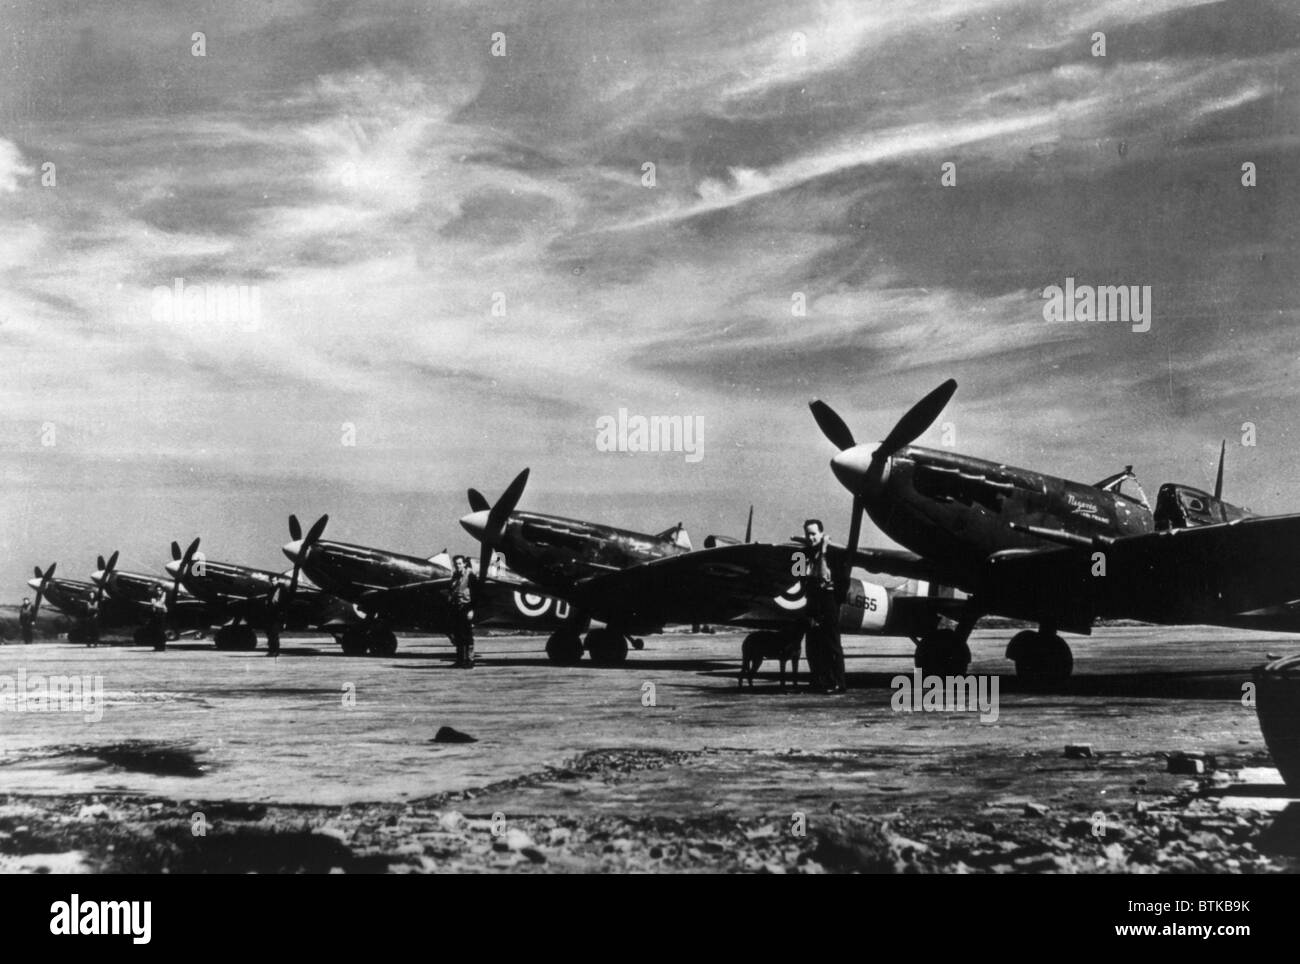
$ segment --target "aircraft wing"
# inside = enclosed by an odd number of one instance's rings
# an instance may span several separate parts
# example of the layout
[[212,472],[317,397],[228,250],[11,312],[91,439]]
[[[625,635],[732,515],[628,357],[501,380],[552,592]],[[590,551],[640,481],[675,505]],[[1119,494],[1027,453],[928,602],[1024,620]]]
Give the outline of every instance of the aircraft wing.
[[981,604],[994,612],[1030,618],[1055,617],[1059,628],[1083,632],[1095,617],[1124,617],[1159,623],[1231,624],[1239,615],[1286,605],[1300,597],[1300,515],[1246,518],[1222,524],[1170,530],[1100,541],[1092,545],[1071,545],[1042,549],[1005,551],[991,556],[978,594]]
[[[853,566],[874,574],[882,574],[954,586],[960,579],[959,574],[947,572],[942,565],[926,559],[915,553],[900,549],[875,549],[859,547],[854,555]],[[830,550],[832,566],[838,571],[843,564],[843,554],[846,550],[833,544]],[[799,548],[792,543],[792,548]]]
[[788,590],[799,579],[794,573],[798,560],[794,554],[805,551],[798,544],[782,545],[749,543],[724,545],[671,556],[621,570],[596,575],[577,582],[571,597],[577,605],[603,620],[629,621],[635,627],[658,627],[668,623],[722,622],[740,615]]

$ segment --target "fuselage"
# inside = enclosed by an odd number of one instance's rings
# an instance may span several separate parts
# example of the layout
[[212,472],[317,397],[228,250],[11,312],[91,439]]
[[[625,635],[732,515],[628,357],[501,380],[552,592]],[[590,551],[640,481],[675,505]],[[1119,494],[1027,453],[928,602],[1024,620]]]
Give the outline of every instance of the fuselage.
[[[291,575],[205,559],[195,558],[182,577],[182,585],[196,597],[216,606],[245,603],[240,614],[246,621],[263,622],[271,615],[266,605],[277,585],[286,593],[291,582]],[[288,604],[286,629],[324,625],[332,621],[347,620],[351,608],[341,600],[308,584],[302,577]],[[181,562],[174,560],[165,567],[173,574],[180,569]]]
[[959,589],[976,589],[984,563],[996,551],[1045,547],[1055,543],[1012,526],[1039,527],[1086,538],[1137,535],[1155,530],[1154,516],[1139,488],[1131,495],[1119,491],[1132,481],[1131,473],[1120,473],[1104,488],[942,450],[906,446],[887,459],[879,484],[863,494],[868,514],[881,530],[905,547],[925,557],[940,560],[960,578]]
[[[299,540],[284,546],[285,556],[300,563],[302,570],[318,588],[384,618],[393,628],[450,632],[452,617],[445,589],[454,572],[451,566],[440,561],[346,543],[318,540],[304,550]],[[474,619],[477,625],[509,629],[545,630],[567,625],[576,615],[565,601],[536,591],[503,567],[494,567],[479,597]],[[383,590],[397,590],[411,585],[420,591],[382,595]]]

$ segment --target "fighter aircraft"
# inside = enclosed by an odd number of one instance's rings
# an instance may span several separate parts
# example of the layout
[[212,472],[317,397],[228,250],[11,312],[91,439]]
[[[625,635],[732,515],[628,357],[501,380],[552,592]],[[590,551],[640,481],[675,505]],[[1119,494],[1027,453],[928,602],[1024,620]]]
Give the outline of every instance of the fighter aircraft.
[[[702,550],[694,550],[681,524],[652,535],[589,522],[513,510],[528,474],[525,469],[495,507],[473,488],[469,492],[471,512],[459,521],[480,542],[484,554],[499,550],[513,569],[570,602],[580,614],[604,622],[581,638],[582,622],[558,629],[546,643],[549,659],[565,665],[579,661],[585,648],[597,664],[621,664],[637,634],[661,631],[666,624],[727,624],[758,628],[788,627],[799,620],[804,603],[796,574],[803,544],[763,544],[727,538],[710,535]],[[842,632],[918,636],[938,625],[940,613],[958,611],[964,603],[950,598],[923,596],[849,579],[840,609]],[[840,560],[844,549],[832,546],[832,559]]]
[[140,643],[155,643],[148,621],[150,613],[150,603],[161,589],[165,594],[167,609],[165,633],[171,636],[185,630],[206,630],[216,622],[213,611],[207,603],[183,591],[178,577],[168,578],[116,569],[119,552],[114,551],[106,562],[102,556],[98,557],[98,568],[91,576],[91,581],[97,590],[97,600],[102,603],[105,593],[118,605],[134,613],[131,621],[137,625],[133,638]]
[[201,541],[196,537],[183,554],[177,542],[171,545],[172,560],[165,565],[166,570],[195,596],[209,603],[224,623],[213,635],[217,649],[251,650],[257,647],[257,628],[265,630],[273,623],[281,630],[323,629],[337,636],[362,619],[350,604],[300,580],[300,568],[296,563],[288,574],[208,560],[198,550]]
[[89,637],[90,602],[97,598],[101,599],[98,622],[101,629],[111,629],[139,624],[138,611],[135,607],[102,598],[102,592],[91,582],[54,577],[56,565],[52,562],[45,572],[34,566],[35,576],[26,583],[35,592],[33,619],[39,611],[43,600],[71,619],[72,623],[68,630],[69,642],[85,642]]
[[[392,655],[398,647],[394,629],[449,633],[451,628],[451,616],[446,593],[452,574],[451,561],[444,552],[427,559],[393,552],[321,539],[328,517],[324,516],[304,535],[296,516],[289,517],[291,541],[283,547],[284,554],[309,577],[320,590],[348,601],[366,616],[364,622],[349,626],[339,635],[342,648],[347,655]],[[475,580],[474,623],[479,627],[533,630],[553,630],[570,624],[574,615],[565,601],[550,596],[489,560],[473,568],[477,578],[490,569],[493,576],[480,591],[481,577]]]
[[[1020,676],[1038,682],[1063,679],[1071,673],[1074,657],[1058,631],[1089,634],[1096,618],[1129,618],[1161,624],[1212,624],[1258,628],[1300,628],[1300,619],[1288,606],[1300,600],[1300,515],[1257,517],[1222,501],[1222,461],[1214,495],[1174,482],[1161,487],[1153,512],[1130,467],[1091,486],[1000,463],[912,445],[947,405],[958,385],[950,379],[917,403],[880,443],[857,443],[844,421],[820,399],[810,404],[818,426],[840,451],[830,462],[835,476],[854,496],[848,547],[859,564],[872,571],[934,579],[970,592],[968,607],[952,629],[937,629],[919,640],[915,662],[928,674],[963,674],[970,658],[967,637],[981,615],[1001,615],[1038,622],[1040,630],[1017,633],[1006,649]],[[857,549],[864,510],[882,531],[909,550]]]

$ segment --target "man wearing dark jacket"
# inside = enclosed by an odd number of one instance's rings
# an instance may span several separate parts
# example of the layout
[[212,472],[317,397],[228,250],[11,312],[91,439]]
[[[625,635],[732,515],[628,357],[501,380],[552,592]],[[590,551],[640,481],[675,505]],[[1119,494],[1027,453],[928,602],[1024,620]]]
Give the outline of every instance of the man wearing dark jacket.
[[839,627],[839,603],[827,549],[829,544],[822,522],[816,518],[804,522],[805,540],[808,548],[802,581],[808,624],[806,642],[806,656],[814,687],[826,693],[841,693],[845,691],[845,669]]
[[33,638],[34,624],[35,620],[34,609],[29,598],[24,597],[19,614],[20,631],[24,644],[30,644]]
[[472,593],[473,575],[466,556],[458,555],[453,560],[454,571],[448,589],[448,599],[452,620],[452,640],[456,647],[457,656],[454,666],[458,668],[474,668],[474,647]]

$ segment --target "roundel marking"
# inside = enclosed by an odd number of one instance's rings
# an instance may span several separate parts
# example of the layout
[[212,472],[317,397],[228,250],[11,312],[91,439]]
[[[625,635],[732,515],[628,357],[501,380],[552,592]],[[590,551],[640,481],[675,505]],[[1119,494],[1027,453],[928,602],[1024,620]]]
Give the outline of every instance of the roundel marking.
[[516,606],[521,613],[530,617],[541,617],[550,609],[551,598],[541,595],[532,593],[522,593],[517,591],[513,594]]
[[778,606],[787,610],[797,610],[805,607],[805,600],[800,582],[796,582],[779,596],[775,597],[775,601]]

